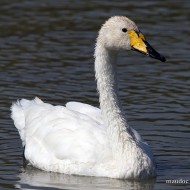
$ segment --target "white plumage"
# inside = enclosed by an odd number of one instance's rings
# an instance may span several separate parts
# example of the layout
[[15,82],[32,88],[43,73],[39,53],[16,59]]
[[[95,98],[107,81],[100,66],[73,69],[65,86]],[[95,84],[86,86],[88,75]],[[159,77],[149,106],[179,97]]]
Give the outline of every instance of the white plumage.
[[142,140],[140,136],[135,130],[128,126],[121,107],[117,91],[116,74],[115,69],[117,52],[124,49],[128,51],[131,47],[131,42],[130,35],[123,32],[122,28],[129,30],[139,31],[134,22],[125,17],[118,16],[110,18],[103,26],[99,33],[97,40],[95,55],[95,66],[97,85],[100,96],[100,104],[101,110],[90,105],[76,102],[70,102],[63,106],[55,106],[45,103],[38,98],[31,101],[23,99],[12,105],[12,118],[17,129],[18,129],[22,142],[25,147],[25,157],[33,166],[43,170],[71,174],[108,177],[115,178],[147,178],[155,176],[155,167],[153,157],[149,146]]
[[[12,106],[13,117],[12,117],[19,132],[23,143],[25,146],[25,156],[30,162],[33,165],[44,170],[49,171],[62,172],[70,174],[78,174],[80,168],[77,167],[81,164],[82,169],[81,174],[84,175],[86,171],[88,175],[93,175],[92,171],[96,169],[97,165],[102,168],[102,163],[107,163],[107,161],[112,159],[112,155],[110,149],[104,125],[102,125],[102,121],[99,109],[86,104],[72,102],[67,104],[66,107],[62,106],[54,106],[42,102],[40,99],[36,98],[32,101],[30,101],[23,99]],[[92,118],[92,113],[94,118]]]

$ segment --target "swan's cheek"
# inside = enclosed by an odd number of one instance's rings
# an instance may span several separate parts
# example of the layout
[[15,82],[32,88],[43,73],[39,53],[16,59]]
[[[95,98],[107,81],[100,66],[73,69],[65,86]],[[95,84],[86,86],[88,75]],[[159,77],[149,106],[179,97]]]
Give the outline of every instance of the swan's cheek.
[[112,44],[112,48],[113,47],[117,50],[119,51],[124,50],[124,51],[127,50],[131,50],[130,42],[128,38],[118,38],[117,43]]

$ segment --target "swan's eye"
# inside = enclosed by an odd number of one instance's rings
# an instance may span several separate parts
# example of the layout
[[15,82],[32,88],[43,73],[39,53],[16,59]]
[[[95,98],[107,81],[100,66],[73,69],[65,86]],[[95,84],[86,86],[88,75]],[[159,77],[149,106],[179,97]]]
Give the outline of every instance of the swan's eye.
[[128,29],[124,28],[121,30],[125,33],[128,31],[126,30]]

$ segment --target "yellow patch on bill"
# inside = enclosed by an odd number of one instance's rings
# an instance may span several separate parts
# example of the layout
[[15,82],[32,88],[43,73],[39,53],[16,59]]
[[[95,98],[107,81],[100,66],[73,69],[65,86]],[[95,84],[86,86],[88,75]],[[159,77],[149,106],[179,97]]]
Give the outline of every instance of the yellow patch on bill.
[[128,30],[128,34],[130,38],[130,43],[132,47],[142,52],[147,53],[147,49],[145,44],[143,40],[145,40],[145,39],[142,33],[137,34],[137,32],[133,30]]

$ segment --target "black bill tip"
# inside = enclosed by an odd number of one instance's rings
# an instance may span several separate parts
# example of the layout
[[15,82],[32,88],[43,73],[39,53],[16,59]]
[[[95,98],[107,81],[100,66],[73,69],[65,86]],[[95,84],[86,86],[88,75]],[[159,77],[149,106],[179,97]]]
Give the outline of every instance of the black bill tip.
[[157,59],[163,62],[167,61],[166,60],[166,58],[160,54],[150,46],[150,44],[146,41],[143,42],[146,44],[147,48],[147,55],[155,59]]

